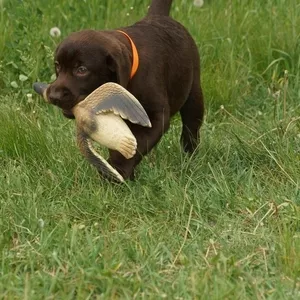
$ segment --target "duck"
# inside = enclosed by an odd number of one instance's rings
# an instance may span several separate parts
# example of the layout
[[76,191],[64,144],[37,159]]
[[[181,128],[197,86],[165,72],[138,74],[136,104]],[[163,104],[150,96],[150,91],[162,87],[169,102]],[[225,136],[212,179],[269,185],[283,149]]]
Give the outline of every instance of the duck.
[[[74,114],[76,125],[76,138],[79,149],[82,154],[98,171],[104,178],[121,183],[125,181],[121,174],[114,168],[94,149],[93,142],[112,150],[116,150],[127,159],[131,159],[136,154],[137,148],[137,141],[125,120],[138,125],[151,128],[151,122],[144,108],[135,96],[119,84],[112,82],[107,82],[96,89],[91,93],[87,97],[72,108],[72,113]],[[47,93],[48,84],[40,82],[33,83],[33,89],[48,102]]]

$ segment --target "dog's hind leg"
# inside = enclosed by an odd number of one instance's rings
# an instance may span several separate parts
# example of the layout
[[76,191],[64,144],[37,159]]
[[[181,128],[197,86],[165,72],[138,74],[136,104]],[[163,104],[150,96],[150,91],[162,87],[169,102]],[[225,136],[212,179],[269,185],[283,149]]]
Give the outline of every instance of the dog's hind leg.
[[193,153],[196,149],[200,139],[200,133],[199,131],[203,121],[204,113],[204,104],[203,95],[200,83],[200,79],[197,75],[194,80],[187,100],[183,106],[180,110],[180,113],[182,121],[182,125],[181,144],[185,152]]

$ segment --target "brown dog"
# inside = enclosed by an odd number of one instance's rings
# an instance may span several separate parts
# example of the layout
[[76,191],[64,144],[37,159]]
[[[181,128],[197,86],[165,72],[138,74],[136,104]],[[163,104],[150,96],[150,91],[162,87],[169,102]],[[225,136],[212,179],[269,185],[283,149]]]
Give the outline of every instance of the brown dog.
[[129,38],[123,33],[116,30],[106,30],[102,31],[86,30],[73,33],[62,42],[58,47],[55,54],[55,63],[57,78],[47,89],[47,96],[50,102],[63,109],[63,114],[69,118],[74,118],[71,112],[71,108],[81,101],[96,88],[107,82],[115,82],[123,86],[138,99],[146,111],[152,123],[152,128],[147,128],[127,122],[137,140],[138,146],[137,153],[132,159],[127,159],[116,151],[110,151],[109,163],[120,172],[124,178],[134,178],[134,169],[145,155],[156,145],[169,126],[171,117],[179,111],[181,116],[183,125],[181,138],[181,142],[185,151],[190,152],[194,151],[199,141],[199,130],[202,123],[204,111],[203,97],[200,82],[200,63],[198,51],[193,39],[183,26],[168,16],[172,2],[172,0],[153,0],[145,18],[131,26],[118,29],[128,34],[137,49],[139,60],[139,64],[135,75],[131,78],[131,74],[133,62],[133,48]]

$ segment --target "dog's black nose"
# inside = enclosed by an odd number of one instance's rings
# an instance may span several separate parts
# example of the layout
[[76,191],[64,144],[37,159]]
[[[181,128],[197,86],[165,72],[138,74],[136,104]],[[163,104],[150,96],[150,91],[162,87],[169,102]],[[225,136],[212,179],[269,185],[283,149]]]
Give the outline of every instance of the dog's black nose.
[[55,105],[57,105],[57,102],[58,104],[61,98],[61,93],[56,91],[50,91],[48,95],[48,98],[51,103]]
[[68,89],[62,88],[50,87],[49,93],[48,94],[48,98],[51,103],[55,105],[59,105],[60,102],[64,102],[65,98],[69,96],[70,95],[70,91]]

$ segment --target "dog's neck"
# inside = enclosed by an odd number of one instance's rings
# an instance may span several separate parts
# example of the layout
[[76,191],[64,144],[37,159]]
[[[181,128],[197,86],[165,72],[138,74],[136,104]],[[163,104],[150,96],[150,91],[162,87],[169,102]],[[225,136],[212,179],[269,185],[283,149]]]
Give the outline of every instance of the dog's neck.
[[137,71],[139,64],[139,57],[137,49],[133,41],[129,35],[125,32],[121,30],[116,30],[119,32],[123,34],[129,40],[131,48],[132,58],[132,66],[131,71],[130,78],[131,80]]

